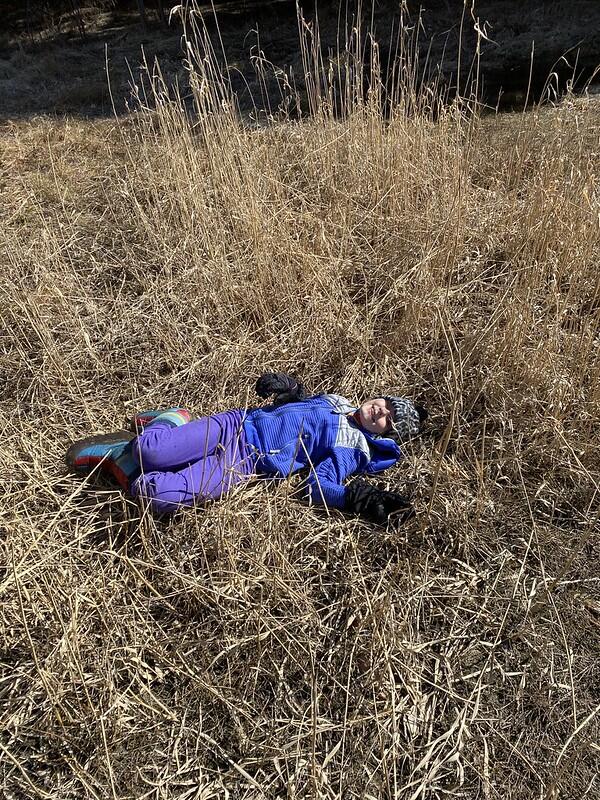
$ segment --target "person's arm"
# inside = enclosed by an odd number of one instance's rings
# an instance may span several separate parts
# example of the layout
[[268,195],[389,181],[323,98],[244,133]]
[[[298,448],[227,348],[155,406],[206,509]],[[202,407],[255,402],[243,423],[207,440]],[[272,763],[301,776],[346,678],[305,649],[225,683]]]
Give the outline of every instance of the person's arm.
[[357,478],[346,487],[343,482],[345,478],[359,471],[362,465],[358,464],[353,450],[349,450],[344,456],[330,457],[323,460],[311,470],[303,485],[304,495],[312,503],[342,510],[348,513],[355,514],[376,523],[384,523],[391,514],[403,512],[401,516],[403,522],[415,513],[408,499],[399,493],[380,489],[362,478]]
[[345,478],[359,470],[360,468],[353,450],[349,450],[344,454],[336,457],[330,456],[324,459],[317,464],[311,466],[310,471],[303,484],[304,494],[311,504],[322,505],[332,508],[344,509],[346,501],[346,488],[343,483]]

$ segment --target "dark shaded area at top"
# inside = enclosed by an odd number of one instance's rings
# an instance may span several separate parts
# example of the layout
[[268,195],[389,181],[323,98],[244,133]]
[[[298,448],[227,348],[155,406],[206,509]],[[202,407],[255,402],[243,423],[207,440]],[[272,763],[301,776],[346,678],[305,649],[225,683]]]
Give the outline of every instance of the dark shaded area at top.
[[[156,56],[169,83],[177,81],[185,93],[186,75],[182,65],[181,24],[175,15],[169,23],[170,0],[33,0],[4,2],[4,28],[0,32],[0,118],[60,113],[99,117],[112,113],[106,78],[107,60],[116,112],[126,112],[133,85],[142,83],[144,68],[140,68],[142,47],[149,64]],[[425,0],[406,4],[414,24],[420,15],[419,47],[421,68],[434,73],[439,69],[444,87],[452,94],[456,91],[459,56],[463,91],[477,49],[476,23],[488,38],[481,40],[480,89],[484,101],[492,107],[523,108],[529,84],[529,101],[538,100],[545,91],[553,99],[570,84],[579,92],[593,79],[600,60],[600,2],[596,0],[573,0],[566,2],[483,0],[474,4],[473,15],[461,0]],[[250,57],[260,52],[277,67],[292,67],[298,86],[303,87],[295,2],[289,0],[223,2],[214,4],[232,81],[241,109],[250,109],[253,101],[276,108],[279,97],[274,80],[261,89]],[[310,2],[300,4],[307,20],[318,18],[322,52],[333,54],[344,39],[344,31],[356,22],[357,4],[352,2]],[[394,39],[399,19],[399,3],[381,0],[361,6],[362,31],[372,30],[379,45],[383,69],[393,60]],[[210,30],[217,33],[211,4],[199,3]]]

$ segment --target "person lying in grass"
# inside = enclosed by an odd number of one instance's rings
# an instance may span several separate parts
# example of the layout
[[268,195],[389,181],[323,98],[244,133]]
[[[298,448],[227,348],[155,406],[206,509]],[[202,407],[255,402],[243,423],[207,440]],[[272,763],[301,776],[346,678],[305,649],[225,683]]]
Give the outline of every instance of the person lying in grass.
[[300,491],[310,502],[356,514],[376,523],[384,523],[390,515],[398,515],[401,521],[412,515],[411,505],[405,497],[396,492],[383,490],[360,478],[345,486],[343,480],[352,475],[378,473],[396,464],[402,457],[401,445],[418,435],[428,412],[410,399],[388,395],[367,400],[357,408],[337,394],[321,394],[307,398],[302,384],[284,373],[266,373],[257,380],[256,392],[263,399],[273,398],[272,404],[250,409],[236,409],[193,420],[189,412],[182,408],[141,413],[132,419],[130,430],[94,436],[72,443],[66,457],[68,467],[83,476],[97,470],[114,477],[123,490],[135,498],[143,498],[156,513],[170,512],[180,507],[222,498],[232,487],[258,476],[282,478],[303,470],[308,471]]

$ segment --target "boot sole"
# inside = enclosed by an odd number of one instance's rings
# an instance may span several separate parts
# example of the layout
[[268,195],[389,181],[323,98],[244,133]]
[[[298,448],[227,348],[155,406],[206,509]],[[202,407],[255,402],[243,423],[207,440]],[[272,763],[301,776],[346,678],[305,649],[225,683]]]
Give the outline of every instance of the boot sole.
[[126,441],[130,441],[135,438],[135,434],[128,431],[122,430],[120,431],[87,437],[83,439],[75,441],[68,449],[65,456],[66,464],[69,470],[81,474],[86,474],[98,464],[104,460],[107,456],[80,456],[81,451],[92,445],[99,444],[116,444]]

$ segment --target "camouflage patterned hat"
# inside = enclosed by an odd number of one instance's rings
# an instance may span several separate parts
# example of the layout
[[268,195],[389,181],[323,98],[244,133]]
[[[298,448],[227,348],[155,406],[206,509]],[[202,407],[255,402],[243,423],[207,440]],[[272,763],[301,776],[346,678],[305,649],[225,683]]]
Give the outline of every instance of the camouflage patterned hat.
[[383,398],[390,403],[393,409],[394,415],[392,424],[393,430],[391,434],[399,443],[406,442],[418,435],[423,417],[424,409],[420,415],[418,408],[411,399],[393,396],[388,396],[384,395]]

